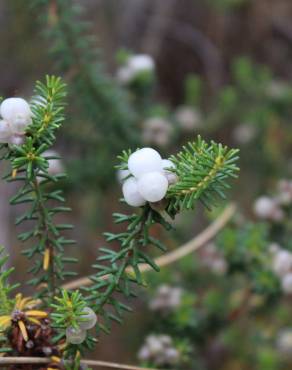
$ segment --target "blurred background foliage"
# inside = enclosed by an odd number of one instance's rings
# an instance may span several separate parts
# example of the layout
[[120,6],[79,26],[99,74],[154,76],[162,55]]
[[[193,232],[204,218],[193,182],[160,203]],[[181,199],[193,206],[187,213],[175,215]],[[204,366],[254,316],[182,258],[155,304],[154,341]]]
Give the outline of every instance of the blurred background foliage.
[[[116,326],[111,337],[103,337],[95,355],[103,359],[135,362],[140,347],[140,362],[150,366],[178,369],[242,369],[269,370],[286,369],[291,365],[292,342],[290,300],[280,278],[273,269],[273,253],[270,246],[272,242],[287,250],[292,250],[291,233],[291,186],[277,185],[280,179],[291,179],[292,131],[292,70],[290,61],[292,57],[292,3],[288,0],[118,0],[29,0],[0,0],[0,71],[0,95],[4,97],[20,95],[26,97],[36,80],[48,73],[61,74],[67,82],[69,91],[67,110],[68,118],[55,148],[63,157],[63,164],[69,175],[63,186],[73,210],[68,221],[76,225],[73,237],[78,243],[75,253],[79,260],[79,273],[87,275],[89,263],[97,254],[97,247],[103,243],[102,230],[112,231],[111,213],[126,208],[118,203],[121,192],[115,165],[117,155],[124,149],[148,145],[158,148],[166,157],[198,134],[241,149],[241,173],[231,196],[239,205],[240,210],[233,221],[212,244],[205,247],[196,255],[162,271],[160,275],[149,275],[151,290],[148,297],[137,303],[136,313],[128,318],[123,330]],[[13,218],[22,210],[8,207],[7,199],[15,190],[0,182],[0,241],[9,251],[17,268],[15,278],[23,279],[24,265],[20,255],[21,247],[15,237]],[[171,236],[162,236],[171,249],[190,239],[217,215],[198,209],[195,217],[184,216],[176,220],[176,229]],[[121,77],[121,69],[134,54],[146,54],[152,57],[155,67],[126,80]],[[253,209],[254,199],[264,194],[272,195],[280,205],[276,215],[264,216],[259,224]],[[153,337],[144,343],[142,337],[151,334],[172,336],[164,342],[173,357],[179,352],[179,360],[172,362],[149,354],[149,347],[161,348],[161,340]],[[286,203],[277,201],[286,193]]]

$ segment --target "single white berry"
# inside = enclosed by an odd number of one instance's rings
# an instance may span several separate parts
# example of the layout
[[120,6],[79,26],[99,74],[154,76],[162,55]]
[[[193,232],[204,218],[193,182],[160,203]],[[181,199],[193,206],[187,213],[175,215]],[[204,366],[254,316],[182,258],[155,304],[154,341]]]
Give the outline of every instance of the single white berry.
[[[63,172],[63,166],[61,160],[58,158],[60,154],[53,150],[48,150],[44,152],[42,156],[47,159],[49,167],[48,166],[48,171],[49,175],[56,175],[62,172]],[[49,158],[51,157],[57,157],[55,158]]]
[[145,199],[150,202],[157,202],[164,198],[166,194],[168,187],[168,181],[164,174],[160,172],[149,172],[140,177],[138,181],[138,190],[141,195]]
[[18,146],[23,144],[25,140],[23,135],[19,135],[15,134],[10,137],[9,142],[10,143],[14,145],[18,145]]
[[153,144],[159,147],[164,147],[168,145],[170,141],[173,130],[172,124],[167,120],[161,117],[153,117],[146,119],[143,123],[142,139],[145,144]]
[[3,119],[8,121],[12,128],[13,133],[20,134],[24,134],[26,128],[31,122],[31,117],[32,115],[29,104],[25,100],[21,98],[8,98],[3,101],[0,108],[0,112]]
[[283,250],[279,250],[279,251],[275,253],[273,260],[272,267],[273,265],[273,270],[277,276],[282,276],[286,274],[290,271],[292,270],[292,255],[289,251]]
[[80,319],[79,324],[80,328],[84,330],[88,330],[94,327],[97,321],[97,317],[94,311],[89,307],[85,307],[83,310],[84,313],[80,316]]
[[167,363],[172,364],[178,363],[180,355],[179,351],[175,348],[171,348],[166,348],[164,353]]
[[175,114],[175,117],[181,129],[185,132],[191,132],[201,127],[202,123],[202,119],[201,115],[199,111],[191,107],[187,106],[183,106],[178,108]]
[[117,72],[117,77],[118,81],[122,84],[127,84],[132,80],[134,76],[133,77],[133,72],[127,65],[119,68]]
[[80,328],[81,327],[77,328],[71,326],[66,329],[66,336],[67,342],[71,343],[72,344],[81,344],[86,338],[86,331]]
[[155,66],[154,60],[149,55],[141,54],[140,55],[136,55],[130,56],[126,62],[126,64],[119,68],[117,72],[117,79],[123,84],[128,84],[132,82],[142,73],[150,73],[154,70]]
[[276,205],[274,200],[273,199],[266,196],[261,196],[261,197],[257,199],[254,205],[254,211],[257,216],[264,219],[266,218],[270,218],[274,211]]
[[289,328],[282,330],[278,335],[278,336],[276,344],[277,348],[281,354],[287,356],[291,358],[292,352],[292,329],[290,328]]
[[162,162],[162,166],[164,170],[170,169],[174,169],[175,167],[174,163],[171,161],[167,159],[163,159]]
[[138,55],[130,56],[127,63],[129,67],[133,72],[134,73],[138,73],[146,71],[151,71],[155,68],[155,64],[153,59],[151,56],[144,54],[140,54]]
[[141,361],[145,361],[149,359],[151,356],[151,354],[147,346],[143,346],[139,351],[138,353],[138,357]]
[[0,143],[8,143],[12,134],[11,127],[7,121],[5,120],[0,120]]
[[169,170],[170,169],[174,169],[175,167],[174,163],[167,159],[163,159],[162,161],[162,165],[164,172],[165,175],[167,179],[169,184],[175,184],[178,180],[178,178],[176,174]]
[[152,356],[155,355],[159,354],[164,349],[163,346],[162,342],[160,340],[159,336],[151,335],[147,337],[146,342],[149,350]]
[[155,149],[145,147],[131,154],[128,160],[128,166],[129,170],[134,176],[138,178],[145,174],[149,172],[162,171],[162,159],[159,153]]
[[124,182],[122,189],[123,195],[126,202],[131,206],[138,207],[143,206],[146,202],[138,190],[138,186],[137,181],[135,178],[131,177]]
[[292,294],[292,272],[289,273],[285,275],[284,276],[282,280],[282,289],[284,293],[288,294]]
[[117,178],[119,182],[119,183],[123,183],[126,178],[130,175],[130,171],[127,169],[119,169],[117,172]]

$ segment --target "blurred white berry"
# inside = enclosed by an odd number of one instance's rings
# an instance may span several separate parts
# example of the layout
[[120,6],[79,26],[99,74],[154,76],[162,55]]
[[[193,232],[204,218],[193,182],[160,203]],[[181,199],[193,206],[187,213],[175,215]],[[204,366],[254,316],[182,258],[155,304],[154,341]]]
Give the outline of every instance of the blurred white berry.
[[221,275],[225,274],[227,270],[227,263],[225,259],[223,258],[216,258],[213,262],[211,266],[212,271],[216,274]]
[[282,281],[282,289],[285,294],[292,294],[292,272],[289,272],[289,273],[283,276]]
[[20,134],[24,134],[27,126],[31,123],[31,119],[32,113],[29,105],[24,99],[20,98],[8,98],[3,101],[0,107],[0,111],[1,115],[4,120],[8,121],[11,126],[13,133]]
[[180,357],[180,355],[179,351],[175,348],[166,348],[165,353],[165,358],[166,358],[165,362],[171,365],[175,364],[179,361]]
[[117,178],[119,182],[120,183],[122,184],[126,178],[130,175],[130,171],[126,169],[119,169],[117,172]]
[[97,317],[94,311],[89,307],[85,307],[83,311],[84,312],[80,317],[81,321],[80,319],[79,325],[82,330],[88,330],[92,328],[96,325],[97,319]]
[[159,336],[161,343],[165,346],[170,346],[172,343],[172,338],[168,335],[161,335]]
[[[42,156],[47,159],[48,163],[48,166],[47,171],[50,176],[54,176],[63,172],[63,166],[61,160],[58,158],[52,158],[55,157],[59,157],[59,155],[56,151],[52,150],[48,150],[44,152],[43,152]],[[43,178],[43,171],[40,171],[39,176],[37,176],[37,181],[40,182]]]
[[134,77],[133,75],[133,71],[126,65],[127,66],[122,66],[118,69],[117,74],[117,79],[121,84],[125,85],[129,83]]
[[277,337],[276,346],[279,352],[286,356],[292,357],[292,329],[288,328],[280,331]]
[[268,86],[266,91],[268,96],[274,99],[280,99],[284,97],[289,91],[289,85],[283,81],[277,80],[273,80]]
[[254,211],[257,217],[268,220],[276,221],[280,221],[283,219],[284,215],[283,211],[280,209],[276,201],[273,199],[269,197],[265,196],[262,196],[256,200],[254,204]]
[[131,177],[124,182],[122,189],[123,195],[125,200],[130,206],[137,207],[143,206],[146,202],[138,190],[137,180],[135,178]]
[[160,286],[159,286],[154,297],[150,302],[149,304],[149,308],[154,311],[158,311],[166,314],[170,312],[175,310],[176,308],[180,306],[182,298],[183,291],[181,288],[177,287],[172,287],[168,285],[164,284]]
[[0,120],[0,143],[8,143],[12,134],[11,126],[9,124],[6,120]]
[[183,131],[188,132],[193,131],[196,129],[200,128],[202,124],[202,119],[201,115],[199,111],[191,107],[187,106],[183,106],[178,108],[175,114],[175,116],[176,120]]
[[290,180],[283,179],[279,181],[278,186],[278,193],[276,199],[279,205],[287,206],[292,203],[292,181]]
[[155,67],[155,64],[153,58],[149,55],[143,54],[140,54],[136,55],[129,57],[127,63],[131,69],[137,73],[140,72],[148,71],[152,71]]
[[163,199],[166,194],[168,187],[168,181],[164,174],[160,172],[149,172],[140,177],[138,181],[138,190],[141,195],[145,199],[150,202],[157,202]]
[[159,153],[155,150],[151,148],[142,148],[131,154],[128,160],[128,166],[129,170],[134,176],[138,178],[147,173],[157,171],[162,171],[162,159]]
[[158,336],[151,335],[147,337],[146,342],[148,347],[151,354],[152,355],[156,355],[161,351],[163,350],[163,344]]
[[160,147],[164,147],[169,144],[169,143],[173,130],[171,123],[164,119],[160,117],[154,117],[148,119],[143,122],[143,126],[142,139],[145,144],[152,144],[156,145]]
[[272,263],[272,268],[276,275],[281,277],[288,273],[292,270],[292,253],[286,250],[282,249],[275,253]]
[[66,330],[66,336],[67,342],[71,343],[72,344],[81,344],[86,338],[86,331],[81,329],[81,328],[68,327]]
[[[48,159],[47,158],[49,167],[48,168],[48,173],[51,175],[55,175],[61,173],[63,170],[63,166],[61,160],[58,158],[50,158],[52,159]],[[45,158],[54,157],[59,157],[59,153],[53,150],[48,150],[43,153],[43,157]]]
[[237,142],[239,144],[246,144],[253,140],[256,135],[256,128],[250,123],[242,123],[235,127],[235,128],[233,131],[232,135],[236,143]]
[[119,68],[117,72],[117,79],[123,84],[128,84],[132,82],[138,75],[142,73],[147,72],[151,73],[155,68],[155,64],[153,59],[151,56],[142,54],[138,55],[130,56],[127,61],[126,64]]
[[258,198],[255,203],[254,206],[254,210],[256,215],[261,218],[268,218],[273,211],[275,207],[275,203],[273,199],[266,196],[261,196],[263,197]]
[[228,266],[226,261],[224,257],[222,256],[218,250],[218,248],[214,243],[210,242],[210,243],[206,244],[204,248],[201,249],[200,254],[200,260],[201,264],[210,270],[214,273],[219,275],[223,275],[227,270]]
[[142,361],[148,361],[151,356],[151,354],[148,347],[147,346],[143,346],[143,348],[142,346],[138,353],[138,359]]
[[153,362],[156,366],[166,366],[173,365],[179,362],[180,358],[180,353],[173,345],[172,338],[167,335],[153,335],[148,336],[145,340],[144,344],[138,353],[138,358],[143,361],[149,361]]
[[10,143],[14,145],[22,145],[24,142],[24,136],[22,135],[18,135],[14,134],[16,135],[12,135],[9,140],[9,144]]
[[275,258],[275,254],[281,250],[281,246],[279,244],[275,243],[271,243],[268,247],[269,252],[274,255]]
[[162,161],[162,165],[164,172],[165,175],[167,179],[169,184],[175,184],[178,180],[178,178],[176,174],[171,171],[168,170],[170,169],[174,169],[175,167],[174,163],[167,159],[163,159]]

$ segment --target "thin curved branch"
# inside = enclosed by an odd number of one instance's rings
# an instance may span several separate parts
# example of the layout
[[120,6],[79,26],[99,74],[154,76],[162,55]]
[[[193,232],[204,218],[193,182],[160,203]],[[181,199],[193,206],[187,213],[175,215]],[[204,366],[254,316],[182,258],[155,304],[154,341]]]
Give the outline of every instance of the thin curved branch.
[[[0,367],[6,367],[7,365],[28,364],[48,364],[52,362],[50,358],[36,357],[0,357]],[[81,364],[96,367],[105,367],[118,369],[131,370],[155,370],[155,369],[140,367],[133,366],[103,361],[87,360],[81,360]]]
[[[208,242],[215,237],[218,232],[225,226],[234,214],[236,210],[236,205],[231,202],[224,210],[218,218],[197,236],[177,249],[162,256],[156,259],[155,258],[155,263],[160,267],[166,266],[180,259],[197,250]],[[87,286],[93,284],[89,277],[85,277],[73,281],[63,285],[63,288],[68,289],[75,289],[79,288],[83,286]],[[139,267],[141,272],[146,272],[152,269],[148,264],[143,264]],[[131,274],[134,271],[131,269],[127,269],[126,271]],[[106,280],[107,276],[106,275],[101,278]]]

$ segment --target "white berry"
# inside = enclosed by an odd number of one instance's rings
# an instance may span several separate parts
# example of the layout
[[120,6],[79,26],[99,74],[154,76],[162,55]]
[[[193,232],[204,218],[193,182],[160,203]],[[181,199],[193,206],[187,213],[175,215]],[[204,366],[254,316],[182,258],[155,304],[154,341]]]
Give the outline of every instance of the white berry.
[[130,171],[127,169],[119,169],[117,172],[117,178],[119,182],[119,183],[123,183],[126,178],[130,175]]
[[284,276],[282,280],[282,289],[284,293],[288,294],[292,294],[292,274],[291,272],[285,275]]
[[86,338],[86,331],[80,328],[68,327],[66,330],[66,334],[67,342],[71,343],[72,344],[81,344]]
[[80,318],[81,319],[79,323],[80,328],[84,330],[88,330],[94,327],[97,321],[97,317],[94,311],[89,307],[85,307],[83,311],[85,313],[81,315]]
[[177,182],[178,178],[176,174],[168,170],[170,169],[174,169],[175,167],[174,163],[167,159],[163,159],[162,161],[162,165],[164,172],[165,175],[167,179],[169,184],[173,184]]
[[32,115],[29,104],[25,100],[21,98],[8,98],[3,101],[0,108],[0,112],[3,119],[7,120],[10,124],[14,133],[19,134],[23,134],[26,128],[31,122],[31,117]]
[[157,202],[164,198],[166,194],[168,187],[168,182],[166,177],[160,172],[149,172],[140,177],[138,181],[138,190],[140,194],[141,194],[143,198],[150,202]]
[[256,215],[260,218],[269,218],[270,216],[273,212],[275,208],[275,203],[273,199],[266,196],[261,196],[263,197],[258,198],[255,203],[254,206],[254,211]]
[[139,55],[135,55],[129,58],[128,63],[129,66],[131,70],[136,73],[153,70],[155,66],[154,62],[151,56],[145,54],[141,54]]
[[12,134],[11,129],[11,128],[8,122],[4,120],[1,120],[0,123],[0,143],[6,143],[10,141],[10,138]]
[[[56,175],[62,172],[63,170],[63,166],[61,160],[58,158],[50,158],[52,159],[47,159],[49,167],[48,166],[48,171],[49,175]],[[48,150],[43,153],[43,157],[45,158],[54,157],[59,157],[59,153],[53,150]]]
[[292,268],[292,255],[289,251],[283,250],[279,250],[279,251],[275,253],[275,255],[273,259],[273,270],[277,276],[282,276],[288,273]]
[[144,148],[137,151],[130,155],[128,162],[128,166],[129,170],[135,177],[139,178],[144,174],[150,172],[158,171],[162,171],[162,159],[159,153],[155,150],[151,148]]
[[131,177],[124,182],[122,189],[125,201],[131,206],[138,207],[143,206],[146,202],[138,190],[137,180],[135,178]]
[[23,144],[24,142],[24,137],[23,135],[19,135],[15,134],[11,136],[9,140],[9,144],[10,143],[14,145],[17,145],[18,146]]

